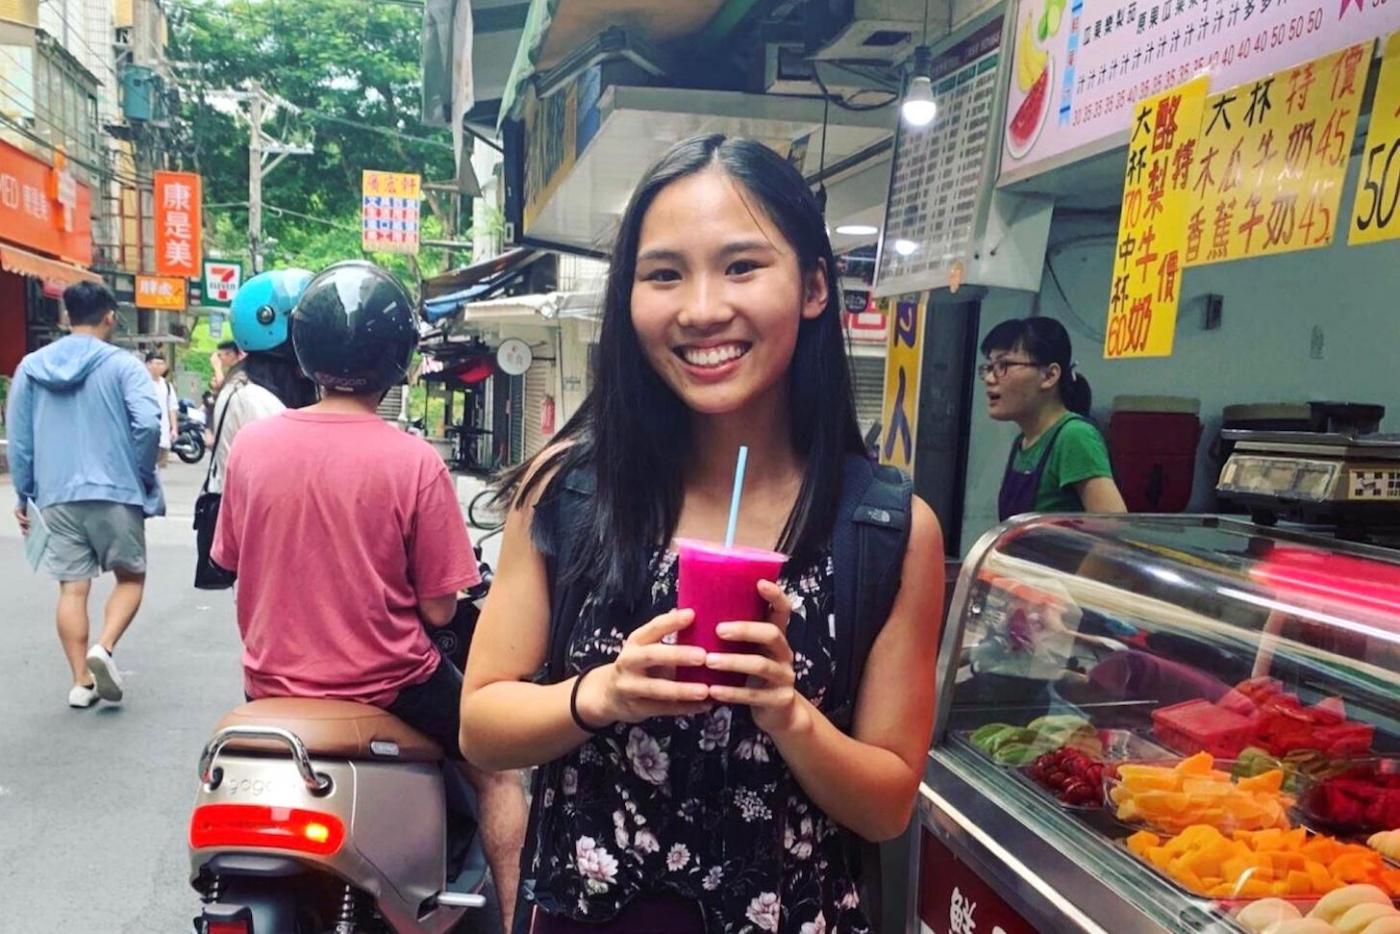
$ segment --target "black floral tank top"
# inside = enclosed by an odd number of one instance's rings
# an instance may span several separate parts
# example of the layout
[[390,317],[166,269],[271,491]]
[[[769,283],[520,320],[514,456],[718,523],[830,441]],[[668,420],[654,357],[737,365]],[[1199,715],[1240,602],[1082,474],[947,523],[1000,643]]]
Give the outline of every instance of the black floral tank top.
[[[675,894],[700,904],[708,934],[869,932],[853,878],[849,832],[832,822],[804,793],[767,735],[756,727],[746,706],[721,706],[704,715],[614,725],[568,755],[544,767],[541,816],[527,873],[535,900],[544,911],[582,921],[609,921],[639,895]],[[794,602],[788,637],[794,651],[798,690],[821,710],[834,669],[834,574],[829,551],[805,569],[788,568],[780,581]],[[567,666],[571,674],[614,660],[631,628],[603,614],[592,599],[585,602],[569,644]],[[659,551],[652,561],[651,607],[633,626],[676,607],[675,553]]]

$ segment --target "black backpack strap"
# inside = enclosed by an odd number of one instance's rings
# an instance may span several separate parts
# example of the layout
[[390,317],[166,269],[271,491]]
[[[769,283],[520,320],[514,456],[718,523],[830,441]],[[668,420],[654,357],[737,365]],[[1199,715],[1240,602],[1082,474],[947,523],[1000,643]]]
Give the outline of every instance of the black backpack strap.
[[[534,523],[543,523],[538,537],[552,545],[544,556],[550,592],[550,615],[546,659],[536,680],[544,684],[556,683],[564,678],[569,637],[586,597],[585,587],[575,581],[565,581],[564,577],[583,544],[589,507],[596,492],[596,480],[593,472],[577,467],[561,476],[536,506]],[[531,800],[526,833],[527,846],[521,851],[520,876],[512,934],[528,934],[534,910],[534,870],[531,864],[531,855],[544,818],[543,802],[546,782],[556,767],[556,763],[545,763],[535,769],[531,781]]]
[[875,464],[863,457],[851,455],[846,459],[832,547],[835,576],[835,623],[838,634],[837,645],[845,647],[846,657],[838,660],[829,698],[828,717],[840,728],[849,732],[862,676],[869,653],[892,608],[900,586],[903,561],[910,533],[913,484],[909,477],[896,468]]
[[[549,524],[546,537],[553,547],[545,559],[550,589],[550,628],[544,676],[546,683],[558,682],[564,677],[568,639],[586,597],[585,588],[575,581],[566,581],[564,577],[584,543],[589,508],[596,491],[596,479],[591,471],[577,468],[562,476],[544,508],[543,517]],[[536,522],[542,514],[537,507]]]

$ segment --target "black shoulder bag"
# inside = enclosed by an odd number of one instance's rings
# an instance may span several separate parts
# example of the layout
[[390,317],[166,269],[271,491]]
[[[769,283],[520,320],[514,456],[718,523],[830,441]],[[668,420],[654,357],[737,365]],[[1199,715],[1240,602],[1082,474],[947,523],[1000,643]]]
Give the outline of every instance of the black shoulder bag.
[[197,589],[210,590],[221,590],[231,588],[236,580],[236,575],[216,564],[210,556],[223,494],[209,491],[210,482],[215,473],[219,443],[229,410],[237,393],[241,390],[241,386],[233,389],[217,424],[213,444],[210,450],[210,462],[204,483],[194,508],[193,527],[196,533],[197,557],[194,585]]

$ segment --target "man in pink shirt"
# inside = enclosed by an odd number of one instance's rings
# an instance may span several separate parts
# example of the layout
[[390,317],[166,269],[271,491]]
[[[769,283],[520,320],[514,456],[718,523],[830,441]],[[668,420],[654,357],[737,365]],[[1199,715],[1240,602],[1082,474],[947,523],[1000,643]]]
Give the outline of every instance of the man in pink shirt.
[[510,929],[526,815],[522,786],[516,773],[487,773],[465,764],[457,741],[462,674],[437,652],[423,625],[442,626],[453,619],[459,592],[480,582],[479,574],[451,477],[440,457],[427,443],[382,421],[375,408],[387,389],[403,381],[417,338],[412,301],[397,281],[369,263],[356,262],[333,265],[309,284],[292,317],[292,339],[301,368],[324,389],[320,403],[244,426],[228,458],[212,560],[238,575],[237,618],[244,645],[245,690],[250,698],[293,696],[353,700],[381,707],[437,741],[478,791],[483,845],[495,881],[506,930]]

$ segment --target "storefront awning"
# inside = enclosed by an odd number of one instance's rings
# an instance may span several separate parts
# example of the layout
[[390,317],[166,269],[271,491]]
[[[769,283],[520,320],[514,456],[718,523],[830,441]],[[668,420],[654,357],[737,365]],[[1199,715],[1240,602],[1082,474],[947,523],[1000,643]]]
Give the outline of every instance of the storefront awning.
[[20,248],[6,245],[0,247],[0,267],[10,272],[44,280],[47,287],[56,286],[59,291],[80,281],[102,283],[101,276],[71,263],[42,256]]
[[537,323],[542,324],[559,319],[596,317],[600,310],[602,296],[597,293],[571,292],[555,292],[546,294],[523,295],[468,303],[463,306],[455,326],[517,323],[522,324]]

